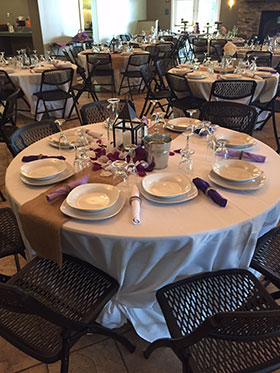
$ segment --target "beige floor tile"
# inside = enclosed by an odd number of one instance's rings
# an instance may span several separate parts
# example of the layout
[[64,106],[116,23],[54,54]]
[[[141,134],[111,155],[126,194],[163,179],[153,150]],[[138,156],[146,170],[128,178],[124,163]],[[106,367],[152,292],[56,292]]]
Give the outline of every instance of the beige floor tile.
[[0,337],[0,373],[14,373],[41,363],[30,357],[22,352]]
[[22,371],[15,372],[18,373],[49,373],[48,368],[46,364],[39,364],[41,365],[37,365],[29,368]]
[[121,353],[129,372],[134,373],[151,373],[155,372],[166,373],[180,373],[182,369],[181,363],[171,349],[167,348],[163,348],[156,350],[148,359],[144,359],[143,352],[149,344],[149,343],[139,337],[133,330],[124,334],[129,340],[129,341],[136,346],[136,350],[133,354],[129,353],[122,345],[118,343]]
[[[69,373],[128,373],[123,363],[118,349],[116,345],[112,340],[109,339],[88,347],[84,349],[71,353],[70,360]],[[48,365],[49,373],[60,373],[60,362],[56,362],[58,363]]]

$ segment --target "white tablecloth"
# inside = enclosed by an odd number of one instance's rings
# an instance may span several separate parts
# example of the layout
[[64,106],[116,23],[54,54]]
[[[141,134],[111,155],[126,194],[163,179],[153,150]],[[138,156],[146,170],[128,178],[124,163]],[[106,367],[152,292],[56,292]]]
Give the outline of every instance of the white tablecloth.
[[[278,87],[279,78],[279,74],[272,74],[270,78],[263,79],[259,77],[256,79],[250,78],[249,76],[243,75],[241,79],[248,80],[252,79],[256,81],[257,85],[254,96],[253,101],[258,100],[261,102],[269,102],[275,95],[277,91]],[[206,77],[202,79],[191,79],[186,75],[191,90],[194,96],[197,97],[202,98],[208,101],[209,99],[213,82],[217,80],[219,74],[211,74],[206,71],[201,71],[199,72]],[[246,98],[240,100],[236,100],[236,102],[247,104],[249,100]],[[173,73],[177,73],[181,70],[177,68],[169,70],[169,72]]]
[[[156,290],[169,283],[199,272],[236,267],[247,267],[250,262],[257,239],[277,224],[280,210],[280,179],[277,171],[280,166],[280,156],[266,145],[256,140],[257,144],[253,151],[267,156],[265,164],[257,164],[259,168],[265,172],[267,180],[264,186],[259,190],[251,192],[238,192],[217,187],[218,191],[229,201],[225,208],[221,208],[200,192],[197,198],[182,204],[172,205],[154,204],[144,199],[142,205],[142,222],[138,225],[132,225],[130,208],[127,200],[122,211],[116,216],[107,220],[96,222],[90,222],[70,219],[63,225],[62,234],[63,251],[76,256],[93,264],[116,278],[120,285],[119,292],[105,307],[98,320],[110,328],[121,326],[128,318],[140,336],[149,341],[162,337],[168,337],[169,334],[155,297]],[[14,210],[27,201],[44,191],[47,187],[30,187],[20,182],[19,173],[22,155],[41,153],[51,155],[60,154],[58,150],[50,147],[46,138],[23,150],[11,163],[6,172],[6,189]],[[193,176],[201,177],[206,180],[211,166],[211,156],[206,151],[206,139],[194,135],[191,139],[191,145],[195,150]],[[156,172],[178,171],[179,154],[169,157],[168,169]],[[129,190],[134,182],[140,183],[140,177],[128,178],[128,185],[118,184],[129,196]],[[171,150],[183,147],[186,141],[182,135],[172,141]],[[73,151],[63,151],[67,159],[71,163],[74,156]],[[102,124],[89,125],[96,131],[104,130]],[[228,130],[220,128],[217,133],[227,134]]]
[[[37,73],[32,69],[12,69],[14,72],[9,74],[12,81],[16,87],[21,88],[24,93],[25,97],[31,108],[30,112],[22,111],[21,113],[25,115],[34,117],[37,100],[37,97],[33,94],[39,92],[40,88],[42,73]],[[59,107],[63,107],[64,101],[54,101],[52,102],[48,102],[48,108],[54,109]],[[66,118],[73,103],[73,99],[68,99],[66,109]],[[49,112],[50,116],[62,117],[62,110],[61,110],[57,112]],[[73,84],[77,83],[76,82],[76,66],[72,64],[71,66],[74,70]],[[28,108],[24,102],[19,102],[21,106],[18,107],[18,110],[22,109],[27,110]],[[44,111],[44,106],[42,101],[40,101],[38,111]],[[37,116],[40,121],[42,114]],[[11,71],[11,68],[6,69]]]

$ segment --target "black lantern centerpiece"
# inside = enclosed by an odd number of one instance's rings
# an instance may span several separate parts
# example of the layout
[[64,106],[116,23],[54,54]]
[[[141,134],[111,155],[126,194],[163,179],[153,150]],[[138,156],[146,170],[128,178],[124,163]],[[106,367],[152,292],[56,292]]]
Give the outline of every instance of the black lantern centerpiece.
[[134,108],[134,104],[130,101],[126,101],[125,105],[120,112],[117,118],[113,124],[113,137],[114,147],[117,147],[117,132],[120,131],[122,132],[123,146],[130,144],[141,145],[144,136],[145,124],[138,118]]

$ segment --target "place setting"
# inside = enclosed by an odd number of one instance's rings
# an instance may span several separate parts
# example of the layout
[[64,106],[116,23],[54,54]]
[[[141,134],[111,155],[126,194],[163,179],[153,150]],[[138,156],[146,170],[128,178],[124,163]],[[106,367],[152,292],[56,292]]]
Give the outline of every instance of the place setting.
[[77,186],[69,193],[61,205],[60,210],[63,214],[76,219],[94,221],[108,219],[118,214],[122,209],[125,203],[125,198],[124,193],[114,186],[109,184],[94,183],[90,183]]
[[53,184],[64,180],[73,175],[73,168],[71,164],[64,160],[55,158],[46,158],[44,159],[39,159],[28,162],[21,166],[20,171],[20,178],[22,182],[28,185],[35,186],[44,186]]

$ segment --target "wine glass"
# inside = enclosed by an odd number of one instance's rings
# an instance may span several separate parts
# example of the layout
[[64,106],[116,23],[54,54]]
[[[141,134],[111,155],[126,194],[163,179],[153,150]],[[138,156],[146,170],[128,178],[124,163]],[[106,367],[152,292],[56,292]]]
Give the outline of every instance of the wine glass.
[[126,161],[122,160],[117,160],[113,162],[112,161],[112,165],[114,169],[114,179],[118,178],[119,177],[122,179],[120,180],[126,182],[128,176],[127,173],[127,168],[128,164]]
[[85,149],[81,148],[79,148],[74,144],[70,144],[74,147],[75,151],[75,156],[73,164],[74,173],[77,173],[81,171],[85,168],[90,167],[92,164],[92,162]]
[[216,140],[217,146],[215,153],[214,165],[220,166],[221,165],[228,159],[228,150],[226,146],[228,144],[228,140],[226,139],[221,138]]
[[129,161],[127,165],[127,171],[129,174],[133,174],[136,173],[136,167],[134,162],[133,159],[135,155],[135,151],[137,147],[137,145],[133,144],[127,144],[124,148],[127,152],[128,150],[129,160]]

